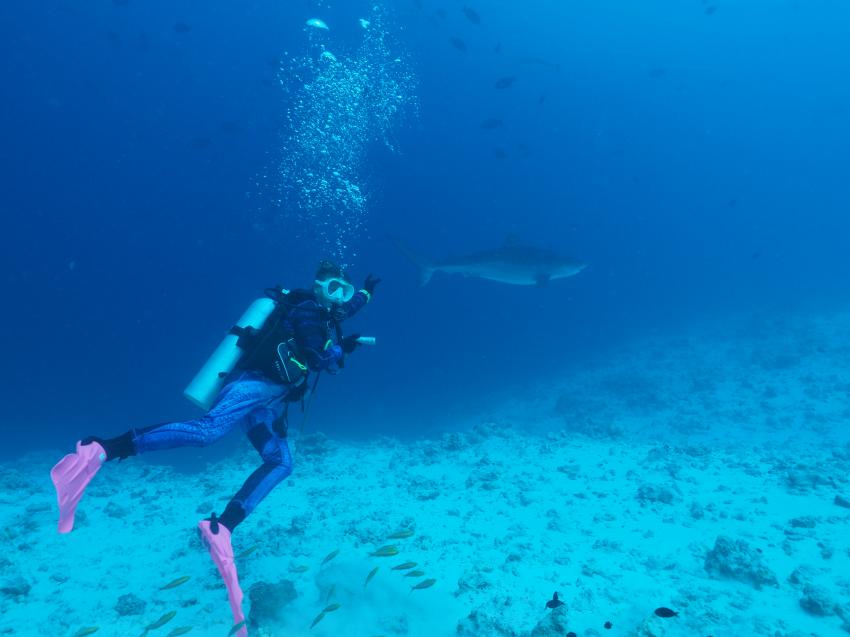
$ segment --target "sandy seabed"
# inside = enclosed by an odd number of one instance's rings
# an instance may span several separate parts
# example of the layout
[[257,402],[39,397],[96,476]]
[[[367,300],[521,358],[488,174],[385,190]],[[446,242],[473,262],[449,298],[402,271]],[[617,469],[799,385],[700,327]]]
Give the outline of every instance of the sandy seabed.
[[[735,319],[631,343],[559,378],[524,391],[498,409],[488,406],[474,423],[447,423],[442,435],[409,443],[383,437],[362,445],[307,434],[298,445],[295,470],[235,532],[234,545],[252,636],[552,636],[724,637],[729,636],[801,637],[850,635],[850,314]],[[0,635],[75,637],[88,627],[99,627],[95,635],[138,635],[170,610],[177,614],[149,636],[227,636],[232,621],[224,587],[195,530],[198,520],[223,506],[257,464],[256,453],[243,440],[234,456],[192,476],[137,458],[105,465],[85,493],[72,534],[56,533],[57,509],[48,470],[67,450],[31,454],[0,467],[0,519],[5,549],[0,557]],[[551,611],[545,606],[555,590],[566,604]],[[399,554],[382,558],[369,555],[388,544]],[[664,619],[653,612],[667,606],[679,615]],[[311,627],[323,607],[340,604]],[[409,538],[387,539],[398,530],[413,531]],[[172,588],[161,588],[181,576],[190,579]],[[412,590],[428,578],[436,581],[428,588]],[[406,561],[417,566],[393,570]]]

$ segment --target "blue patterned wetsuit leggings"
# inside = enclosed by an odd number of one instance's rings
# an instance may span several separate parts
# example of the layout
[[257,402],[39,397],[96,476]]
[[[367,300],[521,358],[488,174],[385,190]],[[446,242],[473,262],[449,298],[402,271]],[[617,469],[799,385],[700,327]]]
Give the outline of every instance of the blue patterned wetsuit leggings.
[[287,387],[270,381],[260,374],[248,371],[239,375],[222,389],[213,407],[204,415],[194,420],[161,424],[146,428],[133,430],[133,442],[137,454],[185,446],[205,446],[216,442],[237,425],[241,425],[263,460],[263,464],[251,474],[232,500],[244,510],[245,515],[249,514],[276,485],[290,475],[292,468],[292,458],[285,438],[278,435],[273,426],[276,420],[281,417],[286,406],[283,398],[287,392]]

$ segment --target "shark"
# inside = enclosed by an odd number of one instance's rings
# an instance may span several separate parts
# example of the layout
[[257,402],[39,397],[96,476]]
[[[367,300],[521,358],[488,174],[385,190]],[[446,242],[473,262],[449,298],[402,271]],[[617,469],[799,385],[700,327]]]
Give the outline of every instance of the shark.
[[420,285],[428,284],[435,272],[455,273],[468,277],[476,277],[513,285],[543,285],[552,280],[574,276],[586,268],[586,264],[577,260],[560,255],[551,250],[531,246],[514,237],[508,237],[499,248],[434,261],[421,256],[398,238],[390,237],[404,255],[408,257],[420,269]]

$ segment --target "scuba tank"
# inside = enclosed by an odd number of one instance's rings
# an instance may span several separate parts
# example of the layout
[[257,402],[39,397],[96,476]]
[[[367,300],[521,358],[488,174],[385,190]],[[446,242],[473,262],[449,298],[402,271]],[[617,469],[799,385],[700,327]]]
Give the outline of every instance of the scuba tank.
[[[184,391],[184,396],[193,403],[205,410],[210,408],[229,375],[243,356],[244,350],[238,344],[240,331],[250,327],[258,330],[262,328],[276,306],[276,300],[269,295],[265,297],[256,299],[246,310],[209,358]],[[276,290],[278,295],[286,294],[289,290]]]

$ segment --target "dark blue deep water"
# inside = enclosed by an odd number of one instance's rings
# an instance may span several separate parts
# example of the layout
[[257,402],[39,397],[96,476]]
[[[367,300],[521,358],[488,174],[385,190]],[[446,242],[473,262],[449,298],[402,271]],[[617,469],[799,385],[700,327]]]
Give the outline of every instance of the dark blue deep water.
[[[850,97],[849,9],[842,2],[586,1],[475,2],[469,17],[458,0],[398,0],[384,4],[383,28],[408,71],[404,112],[391,123],[394,150],[360,130],[363,153],[355,169],[369,193],[343,255],[357,284],[371,271],[383,278],[374,301],[349,328],[378,337],[378,347],[358,351],[341,376],[321,381],[310,426],[338,437],[409,436],[456,426],[553,375],[564,375],[623,340],[715,317],[845,306],[848,288]],[[334,230],[311,224],[271,200],[288,182],[277,172],[299,79],[288,72],[288,59],[314,61],[321,45],[341,58],[356,55],[374,2],[91,0],[8,0],[0,4],[0,180],[3,384],[3,456],[45,447],[67,449],[82,434],[116,435],[128,428],[195,415],[181,390],[244,307],[268,285],[307,286]],[[416,269],[386,237],[395,234],[434,259],[498,247],[510,235],[589,263],[579,276],[538,286],[517,286],[438,273],[426,287],[418,287]],[[329,24],[327,33],[304,25],[314,16]],[[499,78],[515,78],[506,88],[495,88]]]

